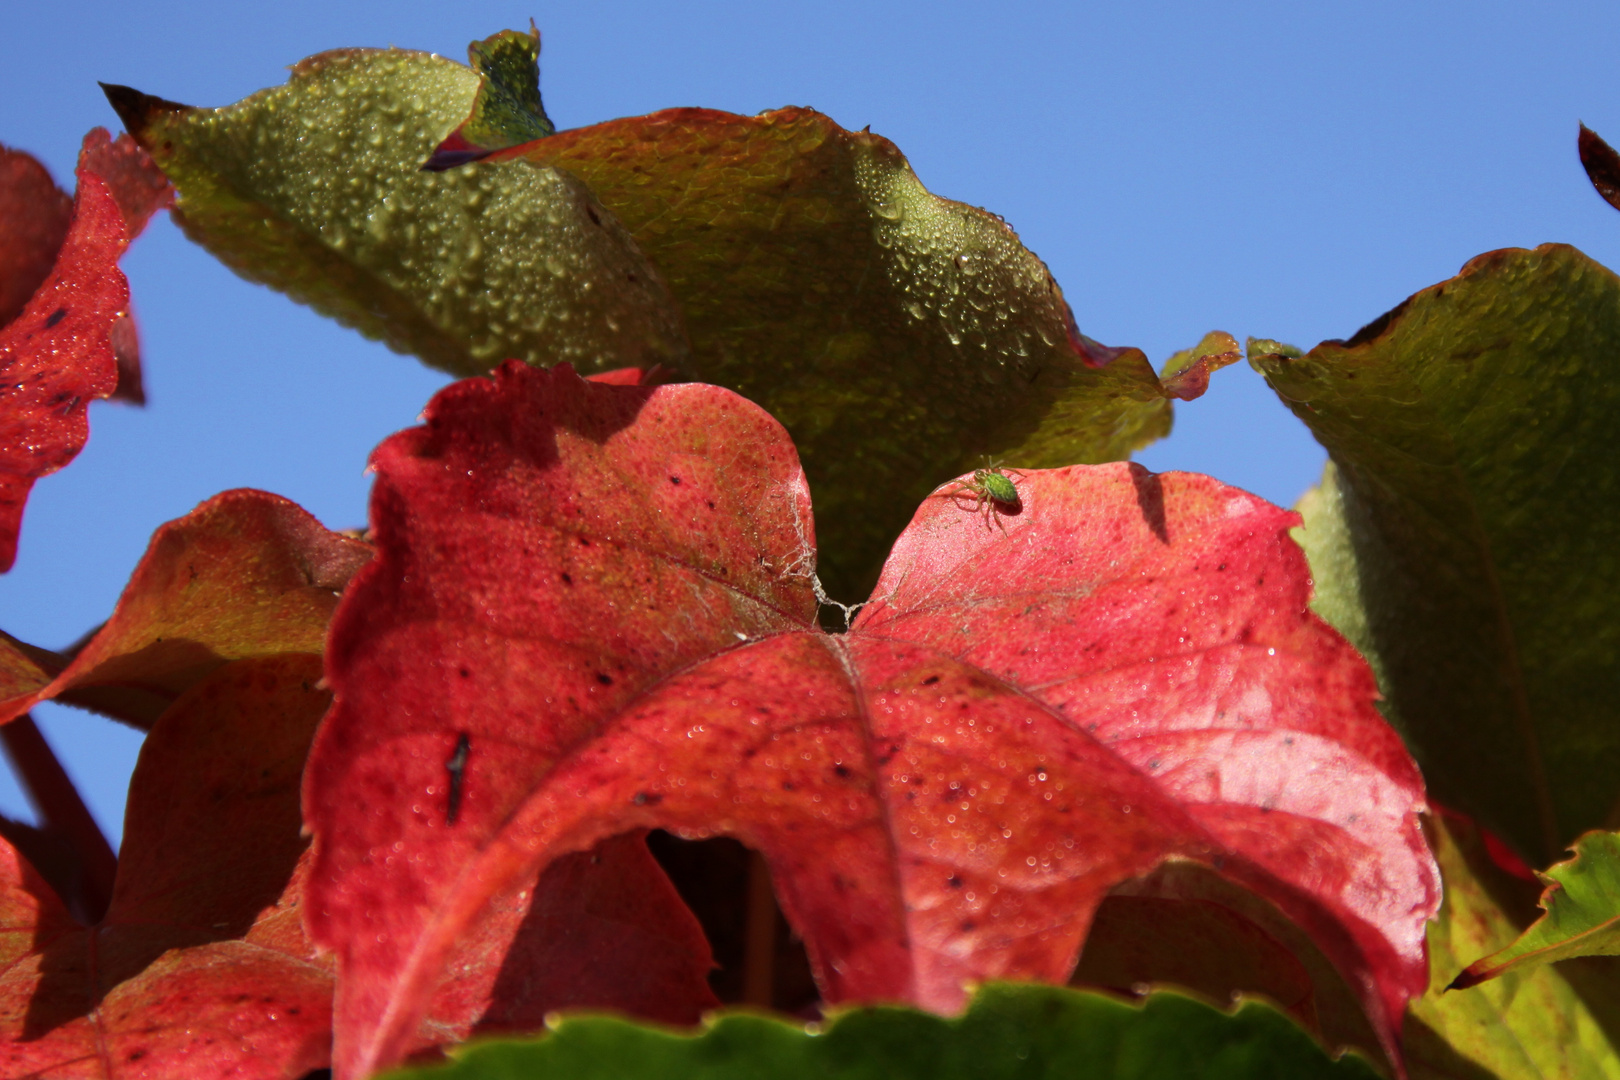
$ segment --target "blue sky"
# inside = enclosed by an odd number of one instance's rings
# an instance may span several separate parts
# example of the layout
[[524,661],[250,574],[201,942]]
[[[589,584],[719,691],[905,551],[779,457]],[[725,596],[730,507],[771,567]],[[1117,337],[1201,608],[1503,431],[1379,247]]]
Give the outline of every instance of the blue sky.
[[[285,66],[327,47],[398,45],[463,58],[468,40],[536,19],[545,37],[541,87],[560,128],[686,104],[750,113],[789,104],[815,106],[849,128],[868,126],[898,143],[932,191],[1000,212],[1055,272],[1085,333],[1110,345],[1139,345],[1156,363],[1215,328],[1309,345],[1354,330],[1482,251],[1561,240],[1620,267],[1620,218],[1589,189],[1574,153],[1577,120],[1620,139],[1620,6],[1607,3],[1041,3],[843,2],[777,7],[752,3],[327,3],[140,5],[67,1],[5,5],[0,14],[0,142],[36,153],[67,183],[80,137],[96,124],[119,128],[95,81],[121,83],[188,104],[220,106],[285,79]],[[387,433],[410,424],[443,377],[232,275],[160,218],[125,259],[144,349],[150,406],[94,405],[89,447],[71,467],[40,482],[27,510],[16,569],[0,579],[0,626],[27,640],[59,648],[105,618],[154,528],[224,488],[256,486],[294,498],[333,528],[364,522],[366,453]],[[1206,398],[1177,408],[1176,434],[1138,457],[1151,468],[1198,470],[1288,504],[1318,475],[1324,455],[1252,372],[1240,365],[1219,374]],[[114,838],[139,735],[84,713],[45,706],[37,717]],[[0,775],[0,813],[32,818],[10,776]]]

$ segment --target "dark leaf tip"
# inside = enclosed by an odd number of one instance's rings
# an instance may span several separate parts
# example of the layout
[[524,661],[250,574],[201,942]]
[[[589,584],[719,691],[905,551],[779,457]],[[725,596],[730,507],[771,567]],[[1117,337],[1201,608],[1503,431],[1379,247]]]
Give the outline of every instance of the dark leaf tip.
[[1578,150],[1581,162],[1593,186],[1604,200],[1616,209],[1620,209],[1620,156],[1604,139],[1581,123],[1578,139]]
[[162,113],[180,113],[190,111],[192,107],[147,94],[130,87],[115,84],[99,83],[108,101],[122,121],[127,131],[138,140],[142,140],[145,132],[154,118]]

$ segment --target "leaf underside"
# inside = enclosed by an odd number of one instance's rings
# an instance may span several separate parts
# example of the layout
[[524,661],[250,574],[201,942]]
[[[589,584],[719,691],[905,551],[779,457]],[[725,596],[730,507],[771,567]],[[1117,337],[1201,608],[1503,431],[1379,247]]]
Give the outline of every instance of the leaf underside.
[[1391,720],[1405,734],[1436,798],[1465,811],[1508,840],[1532,865],[1549,863],[1575,835],[1609,821],[1620,799],[1620,728],[1613,723],[1613,703],[1620,698],[1620,617],[1608,599],[1620,591],[1620,551],[1613,543],[1620,507],[1620,460],[1612,451],[1613,418],[1620,409],[1620,381],[1612,372],[1620,350],[1620,279],[1571,247],[1548,244],[1535,250],[1504,250],[1475,258],[1456,278],[1419,293],[1347,342],[1325,342],[1303,357],[1257,354],[1252,362],[1333,455],[1323,486],[1303,503],[1305,544],[1318,586],[1317,609],[1355,642],[1377,669]]

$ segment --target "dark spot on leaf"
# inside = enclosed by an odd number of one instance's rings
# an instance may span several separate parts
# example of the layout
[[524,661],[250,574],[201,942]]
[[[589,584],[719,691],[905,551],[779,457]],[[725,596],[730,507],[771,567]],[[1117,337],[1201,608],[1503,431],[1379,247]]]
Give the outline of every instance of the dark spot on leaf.
[[596,680],[601,684],[605,686],[611,686],[613,683],[613,678],[605,673],[597,673]]
[[594,225],[600,226],[601,224],[600,218],[593,207],[587,205],[586,209],[588,217]]
[[566,572],[561,573],[561,578],[564,583],[568,585],[573,585],[573,580],[570,574]]
[[846,766],[837,763],[834,767],[835,774],[841,778],[846,778],[852,774]]
[[953,875],[946,880],[947,886],[954,889],[957,888],[961,888],[963,883],[959,876]]
[[460,677],[465,679],[471,677],[470,669],[462,666],[459,670]]
[[129,1062],[136,1062],[144,1058],[147,1054],[146,1049],[137,1049],[130,1052],[125,1059]]
[[678,485],[682,482],[680,477],[673,475],[669,477],[670,482],[675,485]]
[[790,781],[783,781],[781,786],[783,790],[790,792],[796,790],[796,786]]
[[970,932],[975,929],[976,923],[972,920],[964,920],[960,925],[960,930],[963,932]]
[[54,327],[66,318],[68,314],[68,308],[58,308],[58,309],[48,316],[44,324],[45,328],[49,329]]
[[663,796],[659,794],[644,792],[638,792],[633,798],[634,805],[641,806],[655,806],[663,801]]
[[932,685],[938,683],[940,680],[940,676],[936,675],[932,675],[923,681],[922,685]]
[[1219,564],[1217,568],[1218,571],[1224,571],[1227,564],[1223,563]]

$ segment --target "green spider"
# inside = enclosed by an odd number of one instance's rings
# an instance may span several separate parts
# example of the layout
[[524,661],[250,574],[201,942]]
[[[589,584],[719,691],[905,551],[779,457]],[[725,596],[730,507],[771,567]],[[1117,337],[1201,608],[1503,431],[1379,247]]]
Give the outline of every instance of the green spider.
[[[986,467],[975,470],[971,479],[956,480],[955,487],[940,494],[955,501],[967,494],[975,498],[972,512],[984,511],[987,529],[995,510],[1007,514],[1018,514],[1023,508],[1022,500],[1012,477],[1000,469],[998,462],[987,462]],[[1005,526],[997,515],[994,522],[1005,533]],[[1018,470],[1009,470],[1016,476],[1023,476]]]

